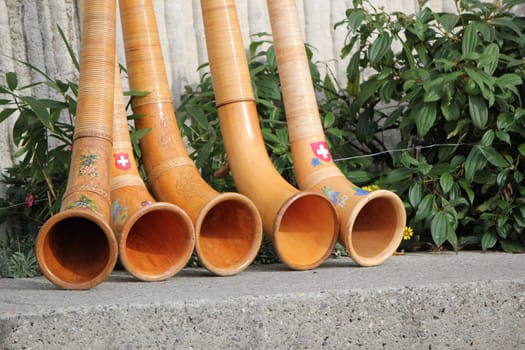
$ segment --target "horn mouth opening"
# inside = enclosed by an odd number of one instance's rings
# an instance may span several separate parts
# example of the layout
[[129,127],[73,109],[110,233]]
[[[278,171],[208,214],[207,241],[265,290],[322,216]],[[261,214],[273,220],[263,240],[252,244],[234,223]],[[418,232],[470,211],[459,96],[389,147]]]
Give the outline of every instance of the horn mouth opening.
[[344,242],[350,256],[355,262],[362,266],[375,266],[381,264],[395,252],[402,240],[406,216],[405,210],[402,202],[394,193],[387,191],[380,190],[369,193],[370,198],[359,208],[355,208],[355,214],[348,221],[346,235]]
[[110,227],[99,218],[87,213],[73,213],[66,211],[54,216],[43,226],[37,238],[36,245],[37,260],[44,275],[54,284],[64,289],[88,289],[102,282],[112,272],[117,260],[118,252],[116,240]]
[[248,199],[240,194],[232,193],[224,193],[217,196],[202,209],[197,220],[196,229],[196,251],[201,264],[215,274],[224,276],[236,274],[248,267],[254,260],[260,248],[262,241],[262,221],[255,205]]
[[297,270],[313,269],[325,261],[331,254],[337,241],[338,223],[338,218],[334,207],[327,199],[318,193],[303,191],[289,199],[281,208],[276,220],[273,238],[275,249],[282,262],[291,268]]
[[123,228],[123,233],[119,243],[120,249],[120,260],[128,272],[135,277],[144,281],[155,281],[164,280],[171,277],[184,268],[191,257],[194,246],[194,237],[193,224],[187,215],[178,208],[167,203],[153,203],[129,219],[129,225]]

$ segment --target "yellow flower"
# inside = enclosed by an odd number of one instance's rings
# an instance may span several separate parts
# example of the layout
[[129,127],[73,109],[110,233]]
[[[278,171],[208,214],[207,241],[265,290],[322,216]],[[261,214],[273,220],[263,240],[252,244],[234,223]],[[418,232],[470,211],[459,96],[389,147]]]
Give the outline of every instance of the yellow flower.
[[380,189],[380,187],[379,186],[375,184],[370,184],[372,185],[363,186],[362,189],[367,191],[370,192]]
[[414,233],[412,228],[408,226],[405,226],[403,236],[403,240],[407,240],[411,239]]

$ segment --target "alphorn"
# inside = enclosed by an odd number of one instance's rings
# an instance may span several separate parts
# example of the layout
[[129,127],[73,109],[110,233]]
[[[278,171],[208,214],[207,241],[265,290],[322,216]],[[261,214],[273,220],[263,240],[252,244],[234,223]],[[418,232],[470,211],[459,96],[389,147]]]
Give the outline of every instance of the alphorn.
[[337,208],[340,220],[339,242],[345,246],[352,260],[362,266],[371,266],[380,265],[394,253],[401,242],[406,221],[406,213],[402,202],[397,195],[390,191],[380,190],[369,192],[361,189],[348,180],[334,163],[329,150],[321,122],[296,8],[294,0],[267,0],[285,109],[294,167],[296,174],[299,188],[318,191],[325,194]]
[[35,244],[36,257],[42,272],[56,286],[66,289],[87,289],[95,286],[107,278],[114,268],[118,255],[117,241],[110,226],[110,176],[109,171],[111,162],[115,53],[115,36],[116,4],[114,0],[90,0],[84,7],[82,39],[81,46],[77,109],[74,131],[71,164],[65,193],[62,199],[61,211],[44,223],[38,234]]
[[195,229],[195,250],[201,264],[210,271],[218,275],[233,275],[247,268],[255,258],[262,242],[262,222],[256,207],[248,198],[238,193],[218,193],[203,180],[193,162],[189,157],[176,122],[172,99],[167,80],[155,15],[151,0],[120,0],[120,11],[129,81],[132,90],[149,92],[146,96],[132,98],[132,106],[134,113],[143,115],[135,121],[137,129],[150,128],[150,132],[143,137],[140,142],[145,170],[154,195],[159,200],[173,203],[183,208],[193,221]]
[[331,202],[319,193],[312,191],[300,191],[284,180],[274,167],[267,153],[259,124],[247,61],[242,40],[235,4],[233,0],[201,0],[202,9],[208,55],[223,139],[233,177],[238,190],[253,200],[262,215],[264,231],[272,242],[281,261],[292,269],[301,270],[315,268],[327,259],[333,250],[336,240],[338,228],[337,214]]
[[148,281],[155,281],[164,280],[173,276],[185,266],[191,257],[194,247],[194,228],[190,218],[182,209],[171,203],[163,202],[156,202],[147,189],[138,171],[133,151],[126,114],[119,66],[115,60],[115,97],[113,125],[113,139],[111,175],[110,187],[111,191],[111,225],[118,241],[120,262],[128,272],[139,280]]

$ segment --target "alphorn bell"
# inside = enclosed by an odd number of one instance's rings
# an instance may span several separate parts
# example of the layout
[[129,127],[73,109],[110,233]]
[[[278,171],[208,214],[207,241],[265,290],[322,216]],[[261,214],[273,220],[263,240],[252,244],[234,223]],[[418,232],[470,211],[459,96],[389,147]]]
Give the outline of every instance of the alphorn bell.
[[150,132],[143,137],[140,142],[145,170],[154,195],[159,200],[173,203],[184,209],[193,221],[195,228],[195,249],[200,262],[207,269],[217,275],[233,275],[247,268],[255,258],[262,242],[262,225],[260,216],[254,204],[246,197],[238,193],[217,193],[202,179],[195,165],[188,155],[176,122],[172,99],[167,80],[155,15],[151,0],[120,0],[120,11],[129,81],[132,90],[149,92],[146,96],[132,98],[132,106],[134,113],[143,115],[135,121],[136,129],[151,128]]
[[234,0],[201,0],[202,9],[208,55],[222,134],[232,173],[237,189],[254,201],[261,214],[265,233],[272,242],[281,261],[292,269],[301,270],[315,268],[327,259],[333,250],[336,240],[338,228],[337,213],[328,199],[315,191],[299,191],[283,179],[273,165],[267,153],[259,124],[257,111]]
[[321,122],[305,49],[298,18],[295,0],[267,0],[285,108],[294,166],[299,187],[324,193],[335,204],[340,220],[339,242],[345,246],[351,258],[361,266],[371,266],[380,265],[395,252],[401,242],[406,221],[406,215],[403,203],[395,193],[385,190],[379,190],[371,192],[362,190],[347,179],[334,163],[328,148]]
[[43,274],[54,284],[65,289],[88,289],[104,281],[114,268],[118,254],[117,242],[110,226],[110,176],[109,171],[111,162],[115,53],[115,27],[116,5],[115,1],[99,0],[90,0],[84,7],[82,40],[81,44],[77,110],[74,131],[72,157],[66,190],[63,198],[60,212],[45,222],[39,232],[35,243],[36,257]]
[[113,125],[113,139],[111,177],[110,185],[111,191],[111,225],[118,239],[120,261],[129,273],[138,279],[145,281],[155,281],[164,280],[173,276],[185,266],[191,257],[194,247],[194,233],[193,224],[187,214],[180,208],[171,203],[163,202],[156,202],[147,189],[138,171],[134,156],[125,109],[119,66],[115,60],[115,97]]

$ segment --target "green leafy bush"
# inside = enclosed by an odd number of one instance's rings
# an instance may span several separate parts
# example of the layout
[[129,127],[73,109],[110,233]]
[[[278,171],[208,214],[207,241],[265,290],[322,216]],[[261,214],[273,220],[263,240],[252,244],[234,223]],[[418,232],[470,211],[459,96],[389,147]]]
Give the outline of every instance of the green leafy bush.
[[[0,221],[7,229],[7,243],[0,242],[0,259],[7,268],[3,270],[2,276],[29,277],[39,272],[36,266],[33,249],[35,236],[44,221],[59,210],[63,193],[65,189],[72,146],[73,120],[76,107],[76,85],[69,81],[53,80],[35,67],[29,66],[46,77],[43,82],[26,86],[19,86],[16,73],[10,72],[6,74],[7,86],[0,86],[0,93],[5,94],[8,98],[0,100],[0,105],[5,106],[1,114],[0,122],[12,115],[16,115],[16,121],[13,128],[13,140],[18,149],[15,155],[21,160],[9,169],[3,181],[7,186],[6,197],[0,201]],[[25,93],[29,88],[41,84],[48,85],[61,99],[36,98]],[[24,245],[16,245],[17,249],[8,241],[18,241],[22,239],[29,243]]]
[[[355,124],[355,135],[360,147],[381,154],[369,178],[383,187],[393,189],[406,201],[409,223],[423,240],[432,240],[438,248],[447,242],[456,249],[472,246],[488,249],[498,246],[507,251],[524,251],[525,206],[523,181],[525,146],[525,111],[523,107],[525,39],[525,19],[511,12],[513,6],[525,1],[503,1],[503,5],[476,1],[455,1],[457,13],[437,13],[424,6],[414,15],[399,13],[390,14],[375,8],[367,1],[355,0],[353,9],[347,10],[346,17],[337,27],[345,27],[348,33],[342,55],[350,57],[347,71],[348,85],[341,97],[329,103],[343,105],[347,115],[342,115],[340,123]],[[392,137],[398,141],[393,146],[405,152],[387,152]],[[366,81],[359,82],[363,71],[370,75]],[[388,133],[393,128],[399,132]]]

